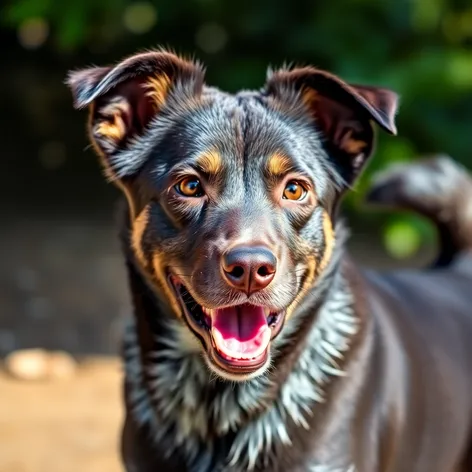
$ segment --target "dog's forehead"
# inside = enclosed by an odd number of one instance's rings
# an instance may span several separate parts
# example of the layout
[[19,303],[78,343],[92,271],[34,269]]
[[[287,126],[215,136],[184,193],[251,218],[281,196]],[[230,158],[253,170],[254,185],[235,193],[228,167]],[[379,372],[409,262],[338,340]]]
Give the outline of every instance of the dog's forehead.
[[255,92],[243,92],[232,95],[212,89],[205,94],[202,104],[183,116],[177,117],[174,123],[165,120],[165,125],[152,131],[150,138],[161,137],[152,162],[152,176],[163,182],[174,168],[185,171],[192,167],[198,167],[224,177],[226,190],[256,187],[264,176],[264,170],[270,169],[282,172],[279,164],[287,161],[297,170],[312,178],[319,195],[324,194],[327,180],[322,143],[312,120],[291,116],[272,106],[263,93]]
[[190,146],[192,156],[197,158],[211,150],[218,152],[222,160],[222,166],[232,167],[236,166],[245,168],[259,166],[261,162],[275,155],[284,155],[299,166],[317,167],[312,155],[317,153],[321,148],[320,141],[311,123],[286,115],[271,107],[262,93],[245,91],[234,95],[212,92],[211,98],[184,122],[186,139]]

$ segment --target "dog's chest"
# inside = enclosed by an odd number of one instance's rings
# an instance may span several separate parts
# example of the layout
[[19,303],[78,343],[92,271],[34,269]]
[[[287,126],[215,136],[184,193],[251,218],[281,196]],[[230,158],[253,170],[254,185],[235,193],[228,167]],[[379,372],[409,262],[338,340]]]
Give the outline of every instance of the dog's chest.
[[185,327],[175,324],[159,349],[150,353],[148,361],[143,363],[134,326],[130,326],[125,335],[126,378],[129,386],[128,408],[138,425],[144,425],[149,429],[154,448],[162,449],[163,455],[178,457],[186,467],[182,470],[201,472],[277,471],[281,470],[325,472],[342,472],[349,469],[314,461],[316,457],[306,457],[294,454],[293,439],[301,434],[310,435],[310,424],[313,408],[324,399],[323,387],[331,377],[342,375],[337,362],[349,345],[348,338],[356,332],[356,319],[342,307],[349,305],[335,296],[330,306],[335,307],[334,313],[327,308],[309,334],[306,346],[286,380],[280,385],[275,385],[278,395],[269,401],[268,393],[274,386],[270,377],[262,377],[243,383],[228,384],[211,377],[201,357],[200,347]]

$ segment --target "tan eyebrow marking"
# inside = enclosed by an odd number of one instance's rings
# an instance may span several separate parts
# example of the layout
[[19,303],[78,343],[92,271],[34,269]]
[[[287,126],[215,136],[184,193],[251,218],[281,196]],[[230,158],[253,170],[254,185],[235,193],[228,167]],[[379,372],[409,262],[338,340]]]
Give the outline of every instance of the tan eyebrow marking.
[[210,174],[216,174],[221,171],[222,167],[222,158],[219,152],[215,150],[209,150],[198,157],[197,161],[197,165],[201,168],[203,172]]
[[275,176],[279,176],[284,174],[288,172],[292,167],[291,160],[285,155],[281,153],[273,153],[269,158],[266,166],[269,173]]

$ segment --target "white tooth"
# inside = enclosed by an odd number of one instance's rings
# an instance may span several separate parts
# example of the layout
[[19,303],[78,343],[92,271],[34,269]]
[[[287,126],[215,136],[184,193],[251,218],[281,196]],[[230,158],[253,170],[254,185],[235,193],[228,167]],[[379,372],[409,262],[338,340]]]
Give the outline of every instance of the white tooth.
[[222,335],[219,333],[220,332],[213,327],[212,327],[211,331],[212,335],[215,340],[215,344],[217,339],[220,342],[224,341],[223,340]]
[[264,307],[264,312],[266,316],[268,316],[272,313],[271,312],[270,308],[266,307]]

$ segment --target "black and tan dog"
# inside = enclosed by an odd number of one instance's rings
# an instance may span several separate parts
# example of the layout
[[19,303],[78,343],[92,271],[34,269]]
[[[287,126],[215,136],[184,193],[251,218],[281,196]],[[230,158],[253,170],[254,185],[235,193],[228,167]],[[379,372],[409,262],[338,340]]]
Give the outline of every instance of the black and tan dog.
[[374,274],[358,271],[343,252],[345,234],[336,214],[340,199],[353,184],[374,147],[374,123],[394,135],[397,96],[389,90],[349,84],[328,73],[309,67],[271,71],[263,90],[230,95],[205,85],[203,66],[160,50],[130,57],[114,67],[93,68],[71,73],[68,80],[77,108],[90,107],[90,135],[109,179],[120,187],[127,199],[122,236],[135,313],[124,339],[126,420],[121,443],[127,472],[185,471],[394,472],[461,472],[471,471],[472,409],[472,184],[466,174],[447,158],[432,159],[392,171],[378,181],[370,196],[373,201],[415,210],[431,218],[438,226],[442,244],[437,264],[423,271]]

